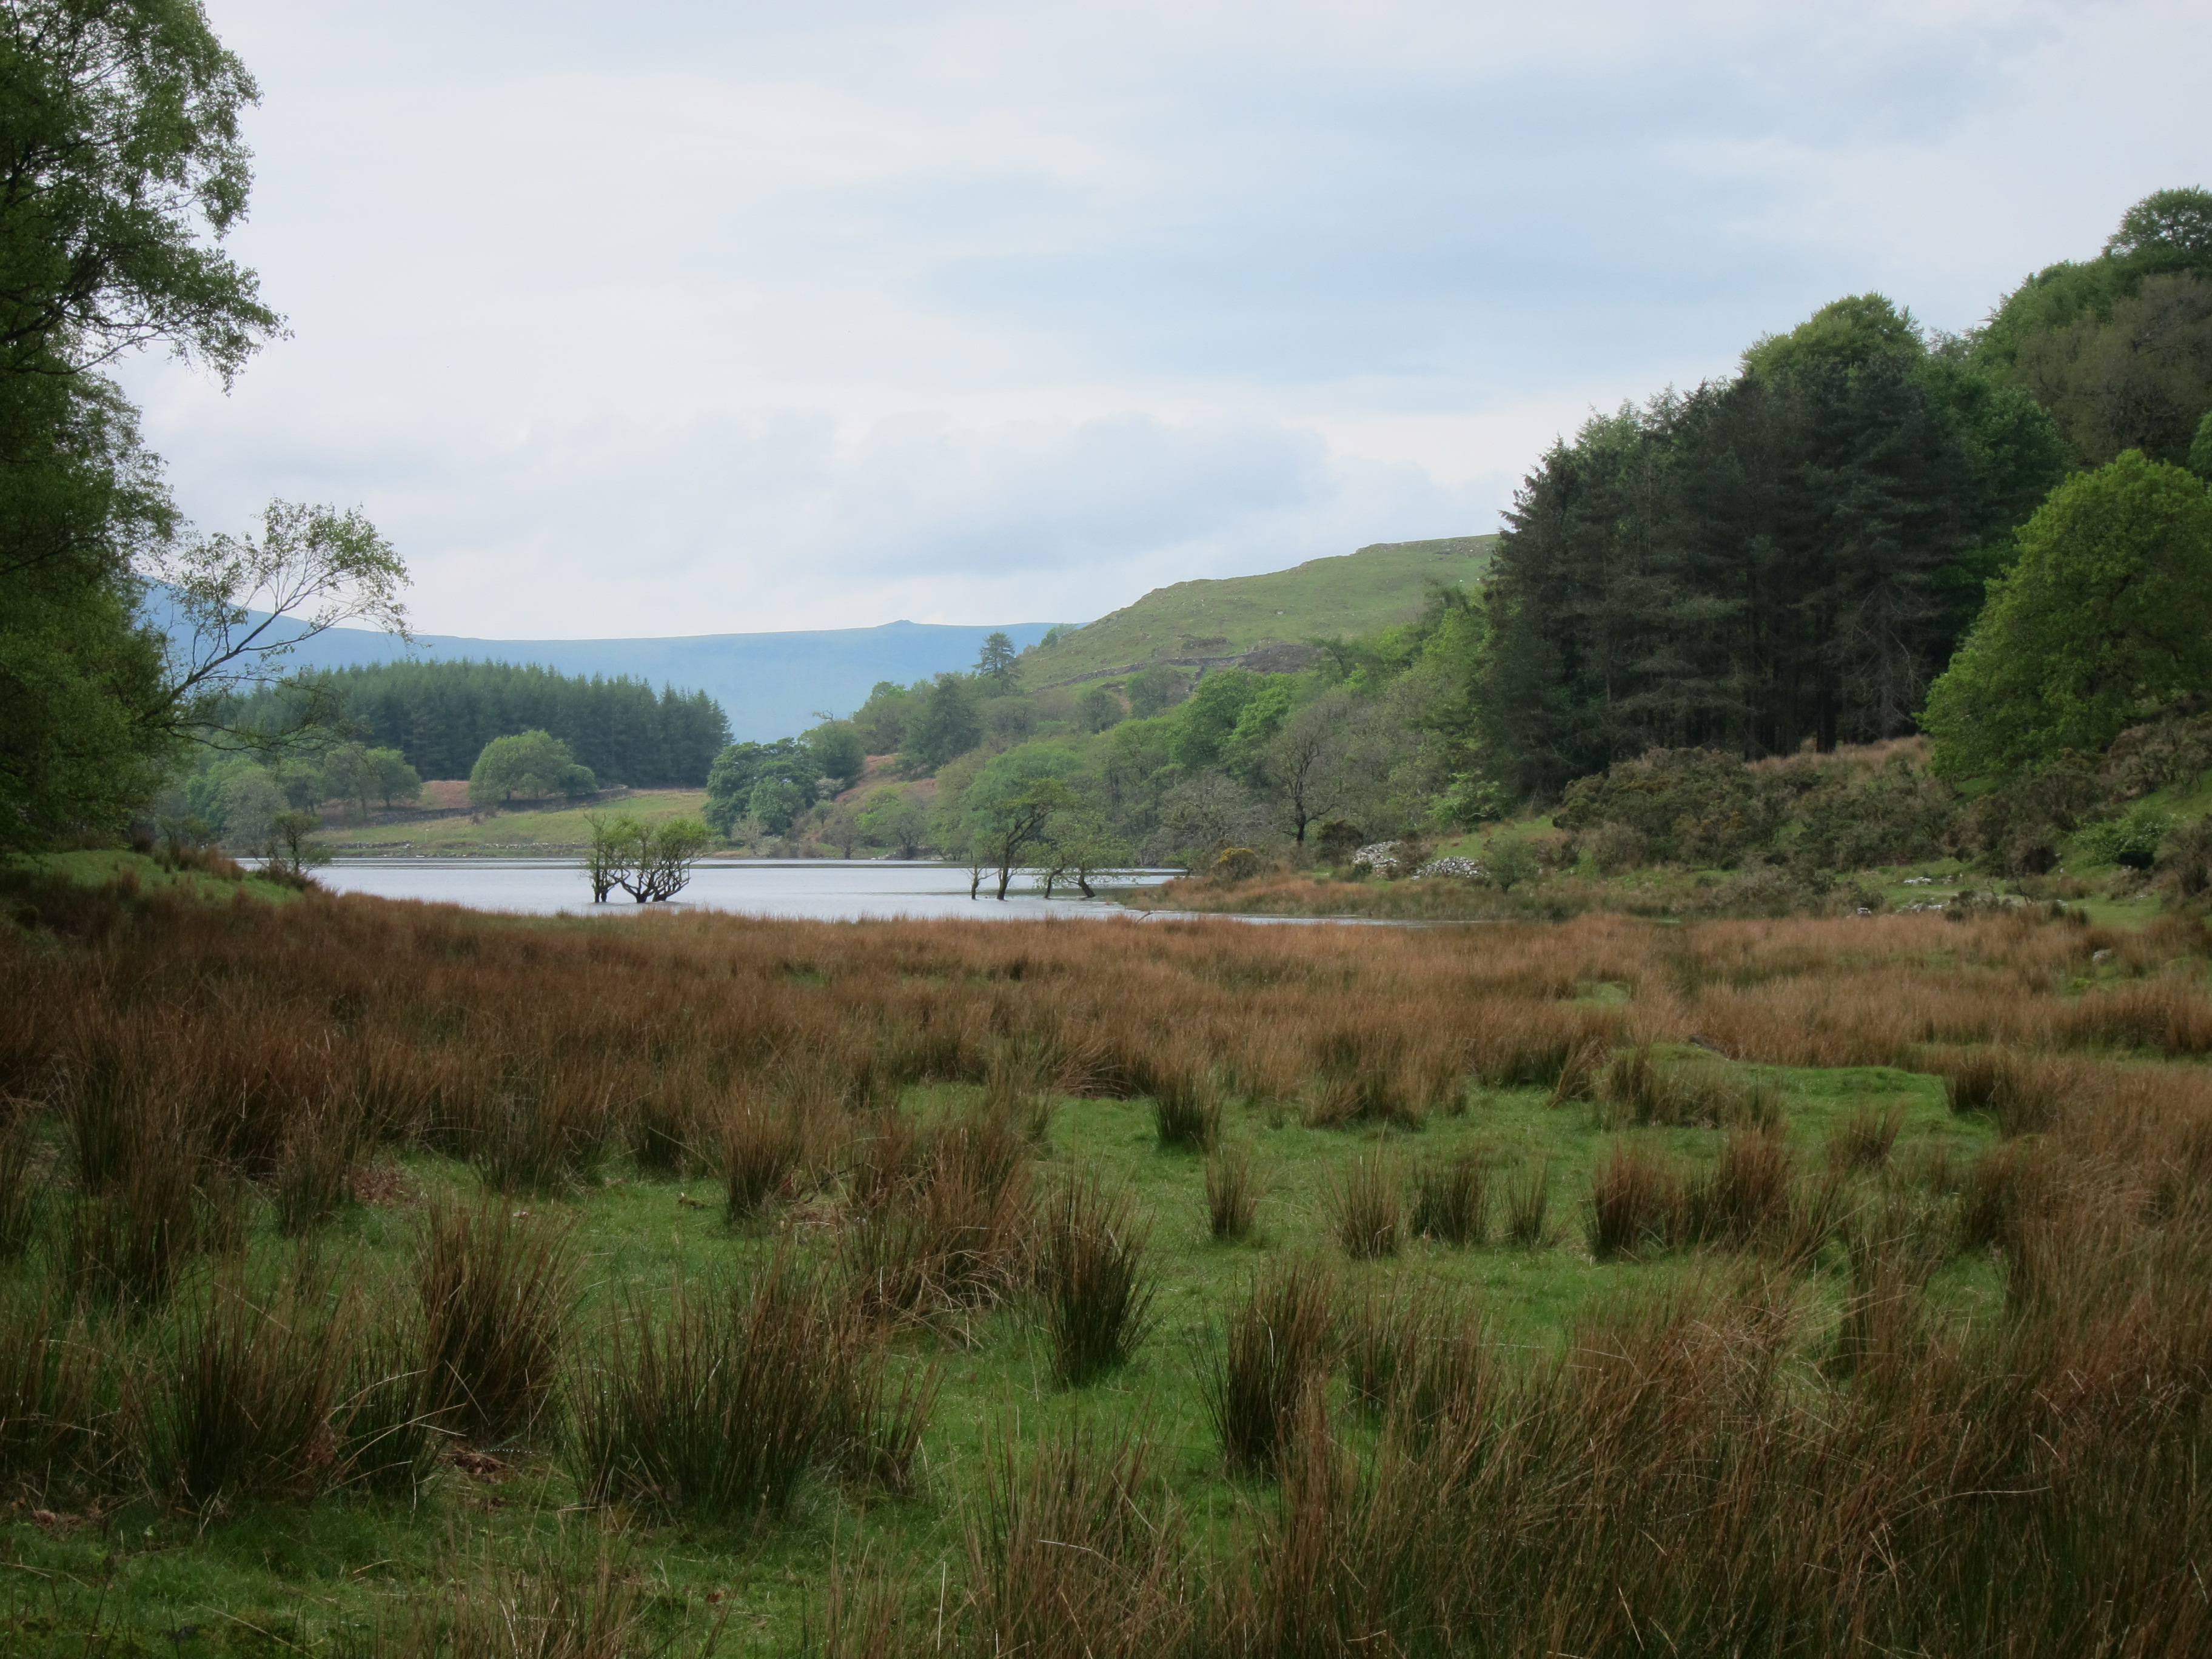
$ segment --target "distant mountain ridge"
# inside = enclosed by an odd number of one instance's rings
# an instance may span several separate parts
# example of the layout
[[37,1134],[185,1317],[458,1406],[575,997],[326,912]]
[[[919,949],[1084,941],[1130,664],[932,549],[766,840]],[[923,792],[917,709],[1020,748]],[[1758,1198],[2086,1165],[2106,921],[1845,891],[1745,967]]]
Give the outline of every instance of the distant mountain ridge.
[[686,691],[704,690],[723,707],[736,740],[767,740],[795,733],[818,722],[817,710],[844,714],[857,708],[880,679],[906,684],[937,672],[971,667],[988,634],[1002,630],[1018,648],[1040,640],[1051,624],[946,625],[899,621],[869,628],[637,639],[568,640],[497,640],[418,634],[413,648],[393,636],[363,629],[334,629],[300,644],[287,660],[287,667],[341,668],[416,658],[537,664],[570,675],[629,676]]
[[1371,544],[1352,553],[1310,560],[1290,569],[1236,578],[1194,580],[1153,590],[1134,603],[1023,655],[1020,672],[1030,690],[1113,679],[1155,664],[1202,668],[1236,665],[1278,672],[1305,666],[1316,653],[1304,642],[1316,637],[1354,637],[1413,618],[1433,587],[1467,588],[1480,578],[1497,544],[1495,535]]

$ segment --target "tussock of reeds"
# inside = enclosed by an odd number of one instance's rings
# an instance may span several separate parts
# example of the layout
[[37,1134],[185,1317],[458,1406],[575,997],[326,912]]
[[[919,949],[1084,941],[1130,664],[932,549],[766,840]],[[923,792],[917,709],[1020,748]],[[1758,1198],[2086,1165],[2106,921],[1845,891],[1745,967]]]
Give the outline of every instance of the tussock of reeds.
[[1357,1261],[1395,1255],[1400,1247],[1403,1218],[1404,1170],[1399,1158],[1380,1149],[1351,1161],[1328,1185],[1327,1203],[1331,1233],[1346,1254]]
[[1236,1240],[1249,1237],[1255,1223],[1261,1189],[1249,1149],[1238,1146],[1218,1148],[1207,1157],[1204,1173],[1205,1192],[1211,1235],[1217,1239]]
[[425,1332],[425,1409],[441,1427],[473,1437],[495,1438],[526,1431],[541,1417],[556,1384],[577,1289],[577,1267],[568,1235],[561,1224],[515,1210],[508,1200],[490,1197],[475,1204],[437,1201],[426,1210],[416,1275]]
[[1524,1249],[1539,1249],[1547,1243],[1551,1175],[1548,1164],[1540,1164],[1534,1168],[1519,1170],[1508,1179],[1505,1188],[1506,1237],[1511,1243]]
[[1146,1443],[1124,1431],[1119,1437],[1077,1425],[1041,1442],[1024,1459],[1005,1436],[991,1457],[981,1510],[971,1514],[964,1528],[969,1583],[955,1651],[972,1655],[1091,1655],[1101,1659],[1148,1659],[1180,1650],[1194,1618],[1184,1565],[1186,1546],[1180,1516],[1151,1474]]
[[1486,1167],[1480,1152],[1469,1149],[1447,1160],[1425,1162],[1415,1169],[1412,1231],[1416,1234],[1450,1246],[1462,1247],[1482,1243],[1487,1240],[1491,1196]]
[[917,1132],[900,1170],[890,1173],[842,1239],[845,1267],[858,1294],[870,1305],[896,1315],[926,1316],[998,1301],[1017,1287],[1027,1269],[1032,1243],[1031,1177],[1028,1144],[1017,1126],[977,1109],[927,1124]]
[[1267,1474],[1276,1469],[1291,1413],[1323,1382],[1334,1351],[1336,1282],[1324,1267],[1309,1258],[1291,1257],[1264,1271],[1226,1314],[1220,1354],[1206,1363],[1200,1379],[1210,1417],[1231,1469]]
[[1145,1261],[1149,1232],[1136,1218],[1133,1200],[1127,1191],[1109,1192],[1094,1175],[1067,1178],[1041,1206],[1037,1257],[1038,1287],[1045,1309],[1054,1376],[1064,1385],[1079,1386],[1129,1362],[1149,1332],[1156,1278]]
[[1170,1062],[1153,1066],[1149,1081],[1152,1094],[1155,1129],[1160,1146],[1206,1152],[1216,1146],[1219,1139],[1223,1109],[1218,1079],[1211,1066],[1178,1055]]
[[882,1397],[885,1334],[836,1291],[830,1276],[779,1256],[746,1285],[679,1286],[665,1316],[635,1300],[608,1332],[603,1360],[585,1368],[572,1393],[568,1416],[568,1455],[587,1501],[637,1503],[666,1511],[777,1515],[786,1511],[809,1472],[872,1465]]

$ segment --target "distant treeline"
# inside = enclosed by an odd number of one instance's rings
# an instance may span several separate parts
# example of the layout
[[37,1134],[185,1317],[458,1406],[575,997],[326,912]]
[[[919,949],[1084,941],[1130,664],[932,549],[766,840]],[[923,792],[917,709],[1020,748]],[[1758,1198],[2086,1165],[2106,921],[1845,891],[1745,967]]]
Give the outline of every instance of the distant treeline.
[[[336,671],[316,677],[337,697],[351,732],[368,746],[397,749],[424,778],[466,778],[487,742],[527,730],[542,730],[568,743],[578,763],[590,769],[602,784],[643,787],[702,787],[714,756],[729,743],[729,721],[719,704],[705,692],[682,693],[631,678],[569,677],[540,666],[464,660],[436,663],[405,662]],[[245,710],[246,724],[280,716],[272,695]]]

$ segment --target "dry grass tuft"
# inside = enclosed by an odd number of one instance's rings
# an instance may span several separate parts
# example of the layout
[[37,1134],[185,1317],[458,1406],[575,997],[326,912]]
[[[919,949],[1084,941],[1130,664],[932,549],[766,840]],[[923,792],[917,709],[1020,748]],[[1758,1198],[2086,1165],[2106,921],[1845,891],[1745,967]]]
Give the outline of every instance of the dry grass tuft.
[[1204,1172],[1205,1191],[1211,1235],[1217,1239],[1238,1240],[1250,1236],[1262,1190],[1249,1147],[1218,1147],[1207,1157]]
[[426,1210],[418,1255],[417,1283],[425,1333],[425,1411],[441,1426],[478,1438],[526,1434],[541,1417],[555,1387],[576,1293],[577,1265],[568,1231],[556,1223],[514,1210],[508,1201],[489,1196],[476,1203],[435,1201]]
[[1079,1386],[1129,1362],[1149,1332],[1157,1278],[1144,1264],[1148,1233],[1135,1218],[1133,1198],[1126,1191],[1109,1194],[1096,1176],[1073,1176],[1043,1203],[1039,1221],[1037,1279],[1046,1310],[1055,1378],[1065,1386]]
[[1207,1409],[1231,1468],[1242,1472],[1272,1473],[1277,1468],[1291,1414],[1324,1382],[1334,1347],[1335,1279],[1324,1266],[1308,1258],[1293,1257],[1265,1270],[1227,1316],[1221,1354],[1200,1376]]
[[1444,1162],[1425,1163],[1415,1170],[1412,1230],[1416,1235],[1457,1247],[1481,1244],[1488,1237],[1490,1200],[1486,1167],[1481,1152],[1469,1149]]
[[1402,1231],[1404,1171],[1400,1159],[1380,1149],[1353,1159],[1339,1176],[1329,1180],[1326,1192],[1330,1231],[1346,1255],[1356,1260],[1372,1260],[1397,1255]]

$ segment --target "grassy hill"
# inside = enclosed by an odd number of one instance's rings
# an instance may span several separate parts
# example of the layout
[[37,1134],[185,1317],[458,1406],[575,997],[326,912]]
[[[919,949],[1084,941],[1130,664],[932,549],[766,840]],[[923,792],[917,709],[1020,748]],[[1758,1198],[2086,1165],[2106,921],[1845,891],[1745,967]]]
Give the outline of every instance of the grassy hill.
[[1033,689],[1106,678],[1159,661],[1196,667],[1235,663],[1260,667],[1297,666],[1301,642],[1316,635],[1358,635],[1415,616],[1431,582],[1462,586],[1480,577],[1496,543],[1494,535],[1370,545],[1349,555],[1311,560],[1291,569],[1245,577],[1185,581],[1162,588],[1047,646],[1034,647],[1021,656],[1022,678]]
[[[703,790],[612,791],[588,804],[518,808],[474,815],[465,807],[375,813],[366,824],[348,823],[337,811],[326,812],[317,838],[334,854],[347,855],[550,855],[575,851],[590,844],[589,817],[597,812],[627,813],[648,822],[702,812],[708,797]],[[432,794],[446,785],[432,784]]]

